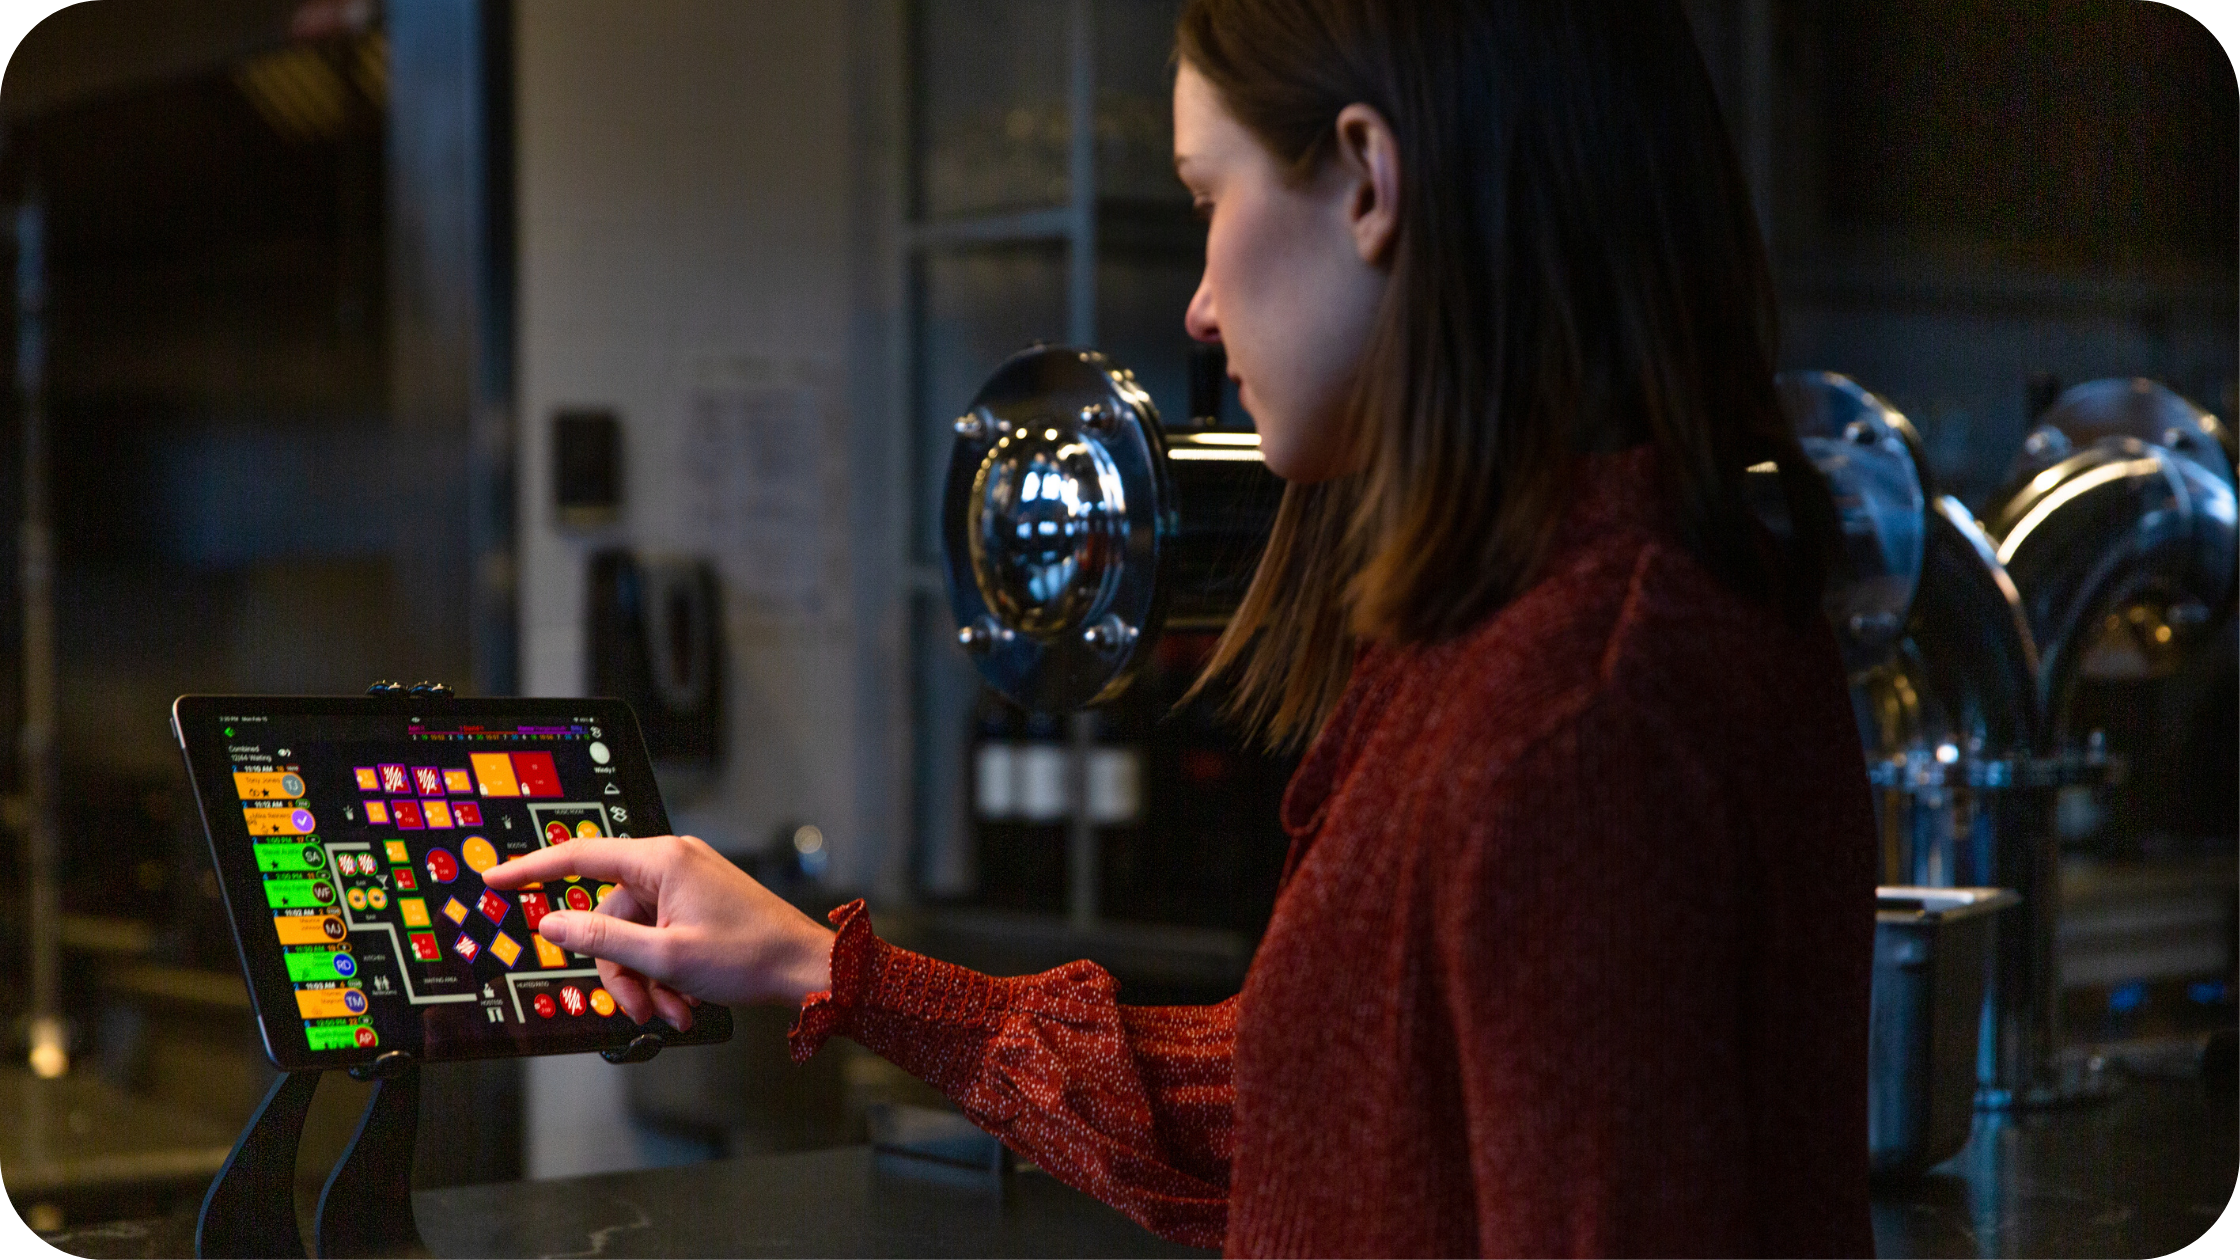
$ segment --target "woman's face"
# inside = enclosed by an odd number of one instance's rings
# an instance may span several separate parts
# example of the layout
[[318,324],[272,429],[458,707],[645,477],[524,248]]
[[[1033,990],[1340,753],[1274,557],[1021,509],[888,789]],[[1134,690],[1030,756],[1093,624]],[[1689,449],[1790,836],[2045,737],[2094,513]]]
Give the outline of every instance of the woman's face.
[[1229,371],[1259,432],[1265,465],[1288,482],[1315,482],[1348,472],[1345,405],[1389,277],[1385,260],[1393,228],[1397,170],[1389,132],[1374,113],[1355,105],[1340,115],[1337,153],[1305,187],[1288,184],[1273,155],[1226,110],[1213,86],[1185,62],[1178,73],[1174,93],[1176,168],[1208,226],[1205,271],[1186,313],[1186,328],[1195,339],[1224,344]]

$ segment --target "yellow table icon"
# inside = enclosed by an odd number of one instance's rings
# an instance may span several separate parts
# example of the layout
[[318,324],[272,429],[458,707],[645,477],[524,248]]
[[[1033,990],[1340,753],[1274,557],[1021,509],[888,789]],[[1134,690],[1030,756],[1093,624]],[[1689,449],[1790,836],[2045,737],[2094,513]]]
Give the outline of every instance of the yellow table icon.
[[484,837],[475,834],[464,839],[460,847],[461,860],[468,868],[480,874],[498,863],[498,859],[494,846]]

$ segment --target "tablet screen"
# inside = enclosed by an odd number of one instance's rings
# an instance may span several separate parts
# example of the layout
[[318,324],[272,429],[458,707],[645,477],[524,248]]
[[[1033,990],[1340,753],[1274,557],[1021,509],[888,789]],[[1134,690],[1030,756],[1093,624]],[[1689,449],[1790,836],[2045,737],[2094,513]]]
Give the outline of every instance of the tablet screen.
[[623,1044],[640,1031],[603,987],[591,958],[561,950],[536,932],[541,916],[558,909],[593,910],[612,890],[594,880],[570,879],[508,893],[484,887],[480,872],[510,857],[587,837],[663,834],[669,827],[628,708],[612,701],[424,701],[185,697],[174,710],[268,1046],[282,1067],[362,1061],[394,1048],[433,1060],[565,1051]]

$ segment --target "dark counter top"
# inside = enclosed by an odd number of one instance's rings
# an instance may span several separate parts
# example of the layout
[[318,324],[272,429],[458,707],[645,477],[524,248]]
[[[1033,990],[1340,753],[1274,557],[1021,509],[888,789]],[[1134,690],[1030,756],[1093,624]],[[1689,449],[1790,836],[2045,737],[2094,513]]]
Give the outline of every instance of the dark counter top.
[[[424,1239],[436,1256],[743,1256],[1201,1256],[1210,1254],[1164,1242],[1110,1208],[1032,1169],[1014,1174],[1000,1189],[994,1175],[854,1146],[793,1154],[767,1155],[589,1177],[507,1183],[416,1192],[414,1211]],[[41,1235],[61,1251],[89,1257],[191,1256],[195,1221],[187,1215]]]
[[2068,1256],[2143,1257],[2166,1255],[2195,1241],[2227,1210],[2240,1174],[2240,1117],[2231,1083],[2209,1090],[2197,1079],[2122,1082],[2106,1100],[2046,1111],[1978,1114],[1970,1144],[1952,1159],[1914,1181],[1875,1188],[1874,1223],[1878,1254],[1888,1257]]
[[[431,1249],[442,1256],[791,1256],[972,1255],[1173,1256],[1205,1254],[1163,1243],[1116,1212],[1034,1171],[1022,1171],[1000,1193],[991,1174],[850,1147],[580,1178],[425,1191],[416,1195],[417,1216]],[[2162,1256],[2198,1238],[2226,1210],[2240,1167],[2232,1091],[2208,1090],[2198,1081],[2133,1081],[2102,1102],[2051,1112],[1979,1116],[1974,1139],[1961,1154],[1919,1180],[1875,1188],[1877,1250],[1881,1256]],[[177,1256],[191,1254],[193,1221],[183,1216],[45,1235],[60,1250],[86,1256]]]

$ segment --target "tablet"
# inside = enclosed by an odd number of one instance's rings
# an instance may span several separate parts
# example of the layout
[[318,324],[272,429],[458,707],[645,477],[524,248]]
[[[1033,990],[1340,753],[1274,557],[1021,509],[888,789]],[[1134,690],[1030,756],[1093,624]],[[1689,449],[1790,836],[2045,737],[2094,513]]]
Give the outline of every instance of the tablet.
[[176,700],[173,715],[268,1056],[285,1071],[350,1066],[399,1050],[429,1061],[575,1052],[623,1047],[651,1029],[667,1044],[705,1044],[729,1039],[729,1010],[704,1003],[688,1033],[633,1022],[603,987],[591,958],[560,949],[536,933],[539,919],[555,909],[591,910],[611,889],[576,878],[506,893],[484,887],[479,873],[507,858],[586,836],[664,835],[670,828],[633,713],[617,699],[189,696]]

